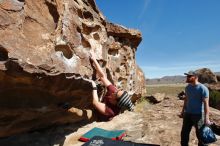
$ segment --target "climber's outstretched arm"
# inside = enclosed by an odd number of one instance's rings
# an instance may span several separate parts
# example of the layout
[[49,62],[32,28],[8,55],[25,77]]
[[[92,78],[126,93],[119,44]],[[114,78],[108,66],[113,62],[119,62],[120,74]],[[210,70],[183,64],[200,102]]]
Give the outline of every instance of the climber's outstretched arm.
[[92,51],[90,57],[91,59],[94,63],[95,67],[97,71],[97,73],[103,83],[106,87],[110,85],[111,84],[112,84],[107,78],[107,77],[103,71],[101,67],[97,61],[95,57],[95,55]]

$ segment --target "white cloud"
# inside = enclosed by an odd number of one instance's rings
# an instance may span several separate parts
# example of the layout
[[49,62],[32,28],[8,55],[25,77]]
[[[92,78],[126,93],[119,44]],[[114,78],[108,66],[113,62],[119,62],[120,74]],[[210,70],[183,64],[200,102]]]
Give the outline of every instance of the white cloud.
[[144,5],[141,11],[139,16],[138,17],[139,20],[143,17],[149,5],[151,0],[145,0],[144,3]]

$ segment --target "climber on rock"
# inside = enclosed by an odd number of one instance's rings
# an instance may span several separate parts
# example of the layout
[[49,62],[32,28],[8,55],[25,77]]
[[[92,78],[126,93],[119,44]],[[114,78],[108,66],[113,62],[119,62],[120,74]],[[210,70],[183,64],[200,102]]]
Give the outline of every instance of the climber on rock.
[[98,111],[100,120],[105,121],[111,120],[112,118],[120,113],[121,108],[123,108],[124,107],[130,111],[133,111],[134,105],[131,100],[127,92],[122,90],[118,90],[107,78],[101,67],[97,61],[95,56],[94,52],[91,52],[90,58],[92,61],[99,77],[101,81],[107,89],[107,93],[103,96],[102,101],[99,101],[99,98],[97,92],[97,87],[95,82],[93,81],[92,80],[93,92],[93,104],[97,111]]

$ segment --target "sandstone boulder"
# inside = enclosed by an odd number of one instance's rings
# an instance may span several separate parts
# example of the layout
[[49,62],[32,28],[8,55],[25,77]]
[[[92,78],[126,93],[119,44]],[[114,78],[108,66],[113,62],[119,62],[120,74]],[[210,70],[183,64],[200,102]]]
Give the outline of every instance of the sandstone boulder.
[[93,0],[13,0],[1,0],[0,3],[0,110],[0,137],[10,136],[14,134],[69,122],[88,121],[92,118],[91,105],[92,100],[90,79],[97,80],[94,69],[89,59],[89,52],[93,50],[96,54],[97,59],[103,68],[111,82],[119,88],[124,88],[131,94],[135,94],[139,96],[145,92],[144,79],[144,75],[137,65],[135,59],[135,52],[141,40],[141,34],[138,30],[128,29],[119,25],[107,22]]
[[216,76],[210,69],[206,68],[204,68],[196,70],[196,74],[197,73],[199,78],[199,82],[204,83],[210,84],[211,83],[217,83],[218,81]]

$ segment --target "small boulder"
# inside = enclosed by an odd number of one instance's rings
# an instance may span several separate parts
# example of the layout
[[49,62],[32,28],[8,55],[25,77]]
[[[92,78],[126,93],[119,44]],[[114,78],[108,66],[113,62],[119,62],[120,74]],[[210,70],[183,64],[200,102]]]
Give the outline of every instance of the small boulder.
[[176,96],[181,100],[184,100],[186,96],[184,91],[183,91],[181,92]]
[[218,81],[216,76],[210,69],[206,68],[204,68],[196,70],[197,75],[198,73],[199,82],[204,83],[208,83],[209,84],[213,83],[217,83]]
[[166,95],[165,93],[155,93],[154,95],[150,96],[147,97],[147,98],[150,102],[155,104],[158,103],[159,103],[165,99]]

